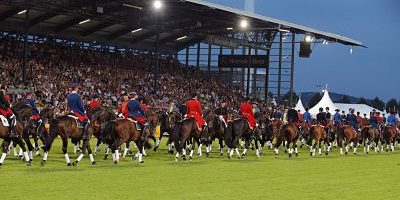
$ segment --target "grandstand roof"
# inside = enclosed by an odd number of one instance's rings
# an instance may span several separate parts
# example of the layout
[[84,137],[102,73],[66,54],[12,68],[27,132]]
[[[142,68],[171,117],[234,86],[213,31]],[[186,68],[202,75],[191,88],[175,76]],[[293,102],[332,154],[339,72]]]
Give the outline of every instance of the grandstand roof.
[[[25,14],[20,12],[30,7],[29,33],[43,35],[54,35],[55,37],[90,42],[96,41],[105,44],[115,45],[121,47],[151,50],[155,48],[157,31],[160,31],[160,49],[174,52],[204,40],[207,35],[227,35],[241,31],[238,27],[240,20],[244,18],[250,22],[249,31],[262,31],[269,30],[276,31],[284,29],[299,34],[309,34],[318,39],[324,39],[331,42],[337,42],[345,45],[364,46],[361,42],[342,36],[313,29],[308,27],[235,9],[199,0],[164,0],[163,8],[159,11],[154,11],[151,0],[29,0],[28,7],[25,0],[0,0],[0,31],[24,32],[25,22]],[[161,20],[157,23],[157,14]]]

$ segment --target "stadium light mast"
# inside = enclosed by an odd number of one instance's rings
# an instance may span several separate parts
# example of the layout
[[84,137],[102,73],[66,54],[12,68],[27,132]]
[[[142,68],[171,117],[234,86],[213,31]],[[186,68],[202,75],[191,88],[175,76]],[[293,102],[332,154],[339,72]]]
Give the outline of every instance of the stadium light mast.
[[156,60],[154,72],[154,94],[157,94],[158,88],[158,80],[159,62],[159,45],[160,27],[159,29],[160,23],[160,16],[159,18],[161,8],[163,7],[162,1],[158,0],[154,0],[156,1],[153,1],[153,6],[154,10],[156,13],[156,26],[157,31],[156,40],[156,53],[155,51]]

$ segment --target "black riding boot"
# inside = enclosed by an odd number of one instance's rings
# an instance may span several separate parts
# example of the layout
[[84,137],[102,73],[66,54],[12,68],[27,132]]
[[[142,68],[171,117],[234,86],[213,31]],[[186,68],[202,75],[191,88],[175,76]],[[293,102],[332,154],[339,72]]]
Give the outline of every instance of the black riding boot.
[[7,119],[9,124],[8,132],[8,136],[11,138],[17,137],[16,136],[13,131],[14,127],[14,121],[12,117],[8,117]]
[[141,141],[143,142],[147,140],[146,132],[147,126],[147,124],[143,124],[145,125],[142,125],[141,137]]
[[86,140],[87,138],[87,131],[89,124],[87,121],[85,122],[83,122],[83,127],[84,127],[82,135],[82,140]]

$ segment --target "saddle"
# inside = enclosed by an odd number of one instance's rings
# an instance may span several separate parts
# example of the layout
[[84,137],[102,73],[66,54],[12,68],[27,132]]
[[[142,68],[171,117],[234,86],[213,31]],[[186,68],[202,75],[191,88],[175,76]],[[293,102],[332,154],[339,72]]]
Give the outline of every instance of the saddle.
[[143,129],[140,127],[144,126],[142,125],[137,121],[133,119],[129,118],[125,118],[127,119],[131,122],[134,123],[137,130],[137,131],[141,131]]
[[8,121],[7,118],[2,115],[0,115],[1,123],[2,121],[3,126],[8,127],[10,126]]
[[83,129],[84,128],[83,123],[84,122],[79,121],[79,118],[71,114],[70,114],[66,116],[69,116],[67,117],[73,118],[76,122],[78,128]]

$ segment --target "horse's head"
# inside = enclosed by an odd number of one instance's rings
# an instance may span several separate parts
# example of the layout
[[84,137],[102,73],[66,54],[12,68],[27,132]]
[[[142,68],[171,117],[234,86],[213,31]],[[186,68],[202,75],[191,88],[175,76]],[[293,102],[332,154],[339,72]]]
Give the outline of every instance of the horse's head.
[[33,111],[32,107],[26,104],[22,105],[21,105],[12,108],[14,114],[16,115],[17,121],[24,122],[26,122],[30,120],[32,116],[32,111]]
[[178,123],[178,122],[182,120],[182,117],[180,113],[174,112],[173,113],[169,113],[167,116],[166,121],[167,119],[166,123],[167,121],[167,127],[172,130]]

